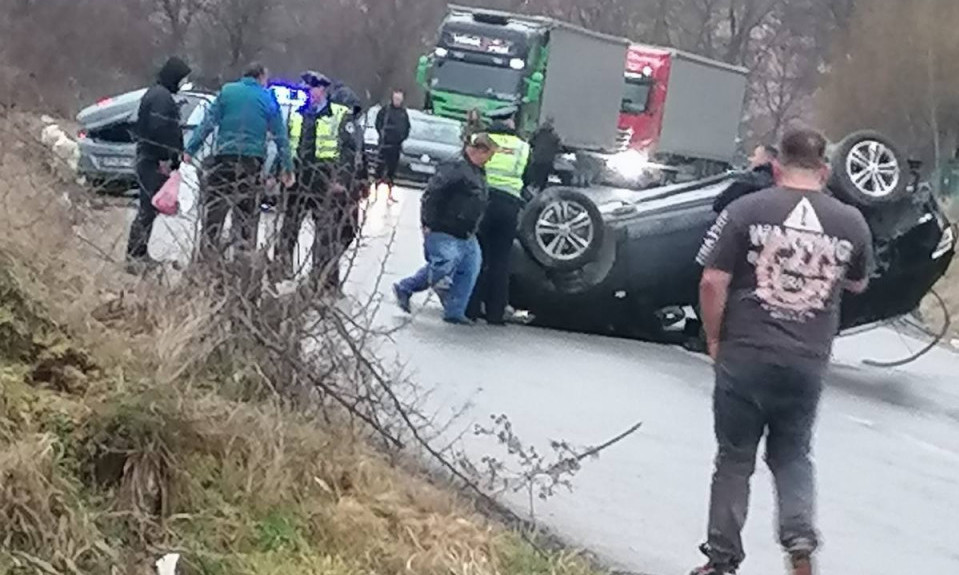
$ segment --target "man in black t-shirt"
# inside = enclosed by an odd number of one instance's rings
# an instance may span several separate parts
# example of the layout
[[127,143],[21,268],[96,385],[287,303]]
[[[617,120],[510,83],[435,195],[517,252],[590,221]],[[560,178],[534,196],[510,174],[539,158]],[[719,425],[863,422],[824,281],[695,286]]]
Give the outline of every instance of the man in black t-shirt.
[[812,433],[825,372],[840,319],[840,301],[843,290],[859,293],[866,289],[872,258],[872,237],[861,212],[821,192],[829,170],[824,159],[826,142],[818,132],[797,129],[782,140],[779,185],[738,199],[722,212],[707,236],[697,260],[705,267],[701,284],[700,305],[710,354],[716,362],[714,400],[715,431],[718,447],[712,484],[707,543],[701,547],[710,561],[692,575],[714,575],[734,573],[745,557],[740,534],[747,514],[749,487],[760,439],[766,435],[766,461],[775,479],[779,514],[779,540],[790,558],[794,575],[812,574],[812,554],[819,544],[814,521],[815,484],[811,455]]

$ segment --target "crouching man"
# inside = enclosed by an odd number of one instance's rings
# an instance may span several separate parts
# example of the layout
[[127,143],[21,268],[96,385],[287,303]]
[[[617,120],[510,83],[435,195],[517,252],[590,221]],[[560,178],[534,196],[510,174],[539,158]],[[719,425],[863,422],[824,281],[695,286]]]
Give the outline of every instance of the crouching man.
[[443,294],[444,322],[466,325],[473,323],[466,318],[466,310],[482,264],[481,248],[475,236],[489,199],[484,168],[498,148],[488,134],[481,133],[470,136],[461,157],[443,165],[430,181],[422,198],[421,211],[421,223],[423,227],[426,265],[412,276],[397,283],[393,288],[398,305],[406,314],[411,312],[410,302],[412,295],[434,287]]

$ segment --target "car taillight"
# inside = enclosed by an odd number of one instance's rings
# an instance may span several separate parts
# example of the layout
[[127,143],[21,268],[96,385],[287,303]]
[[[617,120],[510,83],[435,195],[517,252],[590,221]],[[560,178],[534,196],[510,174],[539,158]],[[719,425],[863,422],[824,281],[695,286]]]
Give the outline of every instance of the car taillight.
[[78,130],[77,134],[77,138],[80,140],[88,138],[87,137],[87,132],[83,130]]
[[96,105],[99,106],[104,106],[111,103],[114,99],[112,97],[108,97],[97,101]]

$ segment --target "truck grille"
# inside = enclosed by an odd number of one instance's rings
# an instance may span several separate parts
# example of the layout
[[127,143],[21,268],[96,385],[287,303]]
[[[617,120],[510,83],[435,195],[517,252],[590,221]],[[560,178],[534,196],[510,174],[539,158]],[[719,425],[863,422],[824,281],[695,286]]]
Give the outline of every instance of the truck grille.
[[631,127],[617,129],[616,150],[617,152],[624,151],[629,148],[634,132]]

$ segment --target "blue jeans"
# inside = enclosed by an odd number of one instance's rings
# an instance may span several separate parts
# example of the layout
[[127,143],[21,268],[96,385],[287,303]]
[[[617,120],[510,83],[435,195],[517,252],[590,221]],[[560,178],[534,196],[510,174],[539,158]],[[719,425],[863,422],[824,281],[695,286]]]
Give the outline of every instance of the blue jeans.
[[443,300],[445,319],[464,319],[467,306],[481,268],[482,258],[480,247],[475,236],[468,239],[461,239],[445,233],[431,232],[424,237],[424,250],[427,264],[412,276],[401,281],[397,285],[398,289],[408,295],[425,291],[431,287],[441,287],[446,294]]

